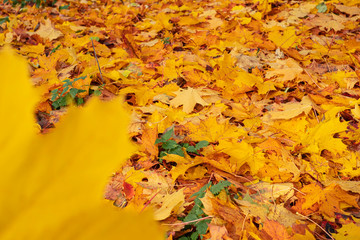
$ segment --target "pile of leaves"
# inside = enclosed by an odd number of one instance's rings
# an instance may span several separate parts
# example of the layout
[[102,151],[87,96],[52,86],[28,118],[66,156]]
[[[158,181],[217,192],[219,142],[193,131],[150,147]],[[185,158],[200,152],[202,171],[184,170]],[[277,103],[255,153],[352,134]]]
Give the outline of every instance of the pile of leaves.
[[[360,228],[359,218],[360,170],[360,143],[359,139],[360,103],[360,2],[355,0],[321,1],[277,1],[273,0],[221,1],[153,1],[149,0],[127,1],[90,1],[60,0],[55,2],[5,1],[0,12],[0,45],[11,44],[19,54],[25,56],[31,68],[32,81],[42,95],[35,111],[38,126],[43,133],[52,132],[65,113],[68,105],[83,105],[96,95],[106,101],[118,95],[123,96],[131,118],[128,134],[139,147],[138,151],[115,173],[107,187],[105,197],[119,207],[154,210],[154,218],[167,228],[167,239],[355,239]],[[90,118],[79,124],[89,124],[96,121]],[[119,144],[114,151],[125,148]],[[102,140],[111,143],[112,138]]]

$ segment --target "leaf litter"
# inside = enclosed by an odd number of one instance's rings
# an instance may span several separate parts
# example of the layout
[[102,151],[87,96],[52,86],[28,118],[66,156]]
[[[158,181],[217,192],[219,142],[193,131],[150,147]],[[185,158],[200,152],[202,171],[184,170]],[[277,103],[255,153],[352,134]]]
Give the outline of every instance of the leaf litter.
[[[65,1],[59,0],[51,4],[45,3],[40,6],[30,3],[20,6],[4,0],[0,17],[0,45],[12,45],[18,53],[26,58],[37,93],[24,86],[12,85],[5,78],[1,103],[6,103],[2,108],[11,119],[2,126],[24,120],[13,132],[6,132],[2,143],[5,147],[4,156],[9,157],[17,146],[26,146],[34,134],[31,113],[35,111],[39,129],[44,135],[32,153],[44,167],[48,165],[45,159],[53,150],[58,164],[73,169],[61,159],[67,156],[94,157],[100,154],[100,146],[88,149],[67,144],[52,147],[50,139],[74,138],[86,142],[87,132],[95,133],[103,130],[96,128],[96,114],[116,117],[116,110],[92,99],[99,95],[100,99],[109,100],[122,95],[127,110],[131,115],[130,126],[126,132],[140,148],[118,169],[106,187],[105,197],[119,207],[134,208],[139,212],[148,209],[153,209],[154,218],[167,228],[167,239],[315,239],[328,238],[339,239],[355,235],[359,229],[359,178],[360,174],[359,151],[360,46],[359,31],[360,14],[358,1],[196,1]],[[109,154],[128,147],[121,144],[116,145],[115,123],[106,128],[110,135],[93,135],[110,150],[99,158],[98,166],[116,155]],[[94,113],[76,121],[76,109],[66,110],[71,105],[78,105]],[[82,129],[78,132],[62,127],[69,121],[78,122]],[[81,183],[80,168],[74,168],[73,181]],[[24,110],[15,114],[5,110],[10,108]],[[38,203],[45,202],[49,195],[39,196]],[[62,222],[56,215],[53,222]],[[105,184],[106,180],[99,179],[99,184]],[[91,104],[100,105],[93,110]],[[40,190],[42,185],[34,184]]]

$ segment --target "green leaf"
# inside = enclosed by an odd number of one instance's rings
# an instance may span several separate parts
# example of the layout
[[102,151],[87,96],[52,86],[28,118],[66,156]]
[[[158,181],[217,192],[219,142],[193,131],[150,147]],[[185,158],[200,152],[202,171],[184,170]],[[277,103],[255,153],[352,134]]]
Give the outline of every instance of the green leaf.
[[203,217],[201,216],[205,214],[204,213],[202,209],[203,205],[200,199],[196,199],[199,201],[196,203],[196,206],[199,206],[197,207],[194,206],[194,213],[199,217],[197,218]]
[[197,149],[193,146],[188,146],[186,149],[187,152],[197,153]]
[[197,198],[201,198],[205,196],[205,192],[207,188],[208,189],[212,183],[211,180],[210,182],[203,186],[198,192],[194,193],[191,197],[195,197],[196,196]]
[[63,87],[72,86],[72,82],[73,83],[70,79],[66,79],[66,80],[61,81],[64,82]]
[[177,148],[179,146],[176,141],[172,140],[169,140],[167,141],[162,144],[162,148],[166,150],[169,150]]
[[190,237],[191,240],[197,240],[199,236],[199,234],[196,230],[196,232],[193,232]]
[[162,137],[160,138],[164,141],[167,141],[168,140],[172,137],[174,133],[174,129],[172,128],[167,131],[168,132],[163,133]]
[[52,103],[52,105],[54,109],[58,109],[60,107],[58,103],[58,101],[57,103],[56,101]]
[[193,212],[192,212],[194,208],[193,206],[193,208],[189,213],[183,220],[183,222],[187,222],[192,221],[198,219],[198,215]]
[[59,107],[63,107],[67,105],[67,97],[65,97],[69,94],[67,94],[63,97],[61,97],[57,99],[57,100],[52,103],[52,106],[56,109],[61,108]]
[[207,234],[206,233],[208,229],[208,224],[210,223],[211,219],[204,219],[206,220],[199,221],[199,222],[195,224],[196,228],[196,232],[197,232],[201,235]]
[[83,76],[76,78],[72,81],[74,82],[81,79],[83,80],[87,77],[86,76]]
[[91,40],[94,40],[99,41],[99,37],[90,37]]
[[161,139],[156,139],[155,144],[163,143],[164,141],[164,140],[160,138]]
[[182,157],[185,157],[184,153],[181,146],[178,145],[178,147],[169,151],[168,153],[170,154],[174,154],[178,155]]
[[64,10],[70,9],[69,8],[69,6],[70,4],[67,5],[59,6],[59,11]]
[[68,105],[68,96],[70,95],[67,94],[63,97],[59,98],[59,103],[60,107],[63,107]]
[[51,101],[54,101],[58,96],[58,89],[55,89],[51,91]]
[[0,19],[0,25],[6,22],[10,22],[8,15],[7,17],[1,18]]
[[167,153],[163,151],[159,153],[161,154],[159,155],[160,157],[161,158],[167,155]]
[[78,105],[82,105],[84,103],[84,99],[82,98],[76,98],[76,104]]
[[197,150],[198,150],[209,145],[209,142],[205,140],[198,142],[195,147],[196,149]]
[[230,186],[232,184],[229,181],[225,180],[223,181],[221,181],[215,185],[214,185],[210,188],[210,192],[214,194],[215,195],[219,194],[221,191],[221,190],[225,189],[225,188]]
[[70,96],[73,98],[75,98],[76,94],[78,93],[78,89],[76,88],[71,88],[69,92]]
[[326,2],[323,2],[319,4],[316,6],[316,8],[318,11],[318,13],[325,13],[327,11],[327,7],[325,3]]
[[60,97],[61,97],[69,90],[69,86],[65,86],[67,87],[64,87],[63,91],[61,92]]
[[183,236],[178,239],[180,240],[188,240],[190,239],[186,236]]
[[167,37],[161,40],[163,43],[164,44],[171,44],[170,39],[170,37]]
[[54,48],[51,50],[50,55],[56,51],[58,50],[61,45],[60,43],[59,45],[58,45]]
[[[102,91],[98,89],[94,91],[94,95],[96,96],[100,96],[102,92],[100,92]],[[156,144],[156,143],[155,142],[155,144]]]

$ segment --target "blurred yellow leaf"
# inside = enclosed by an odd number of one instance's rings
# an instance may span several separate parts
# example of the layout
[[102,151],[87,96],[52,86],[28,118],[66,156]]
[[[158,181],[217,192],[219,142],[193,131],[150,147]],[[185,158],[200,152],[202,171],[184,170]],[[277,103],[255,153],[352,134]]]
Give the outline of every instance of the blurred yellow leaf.
[[105,103],[95,99],[82,109],[72,108],[59,126],[52,133],[45,135],[36,135],[33,114],[34,107],[37,100],[35,91],[32,87],[27,76],[27,67],[25,62],[14,54],[11,50],[6,49],[0,53],[0,67],[2,75],[2,87],[0,91],[0,111],[5,117],[1,118],[0,153],[0,211],[2,215],[0,219],[0,239],[144,239],[151,235],[153,239],[162,239],[162,235],[150,214],[140,215],[131,211],[121,211],[107,205],[102,196],[106,182],[114,169],[126,160],[135,149],[129,140],[127,135],[128,117],[126,112],[122,108],[119,100]]

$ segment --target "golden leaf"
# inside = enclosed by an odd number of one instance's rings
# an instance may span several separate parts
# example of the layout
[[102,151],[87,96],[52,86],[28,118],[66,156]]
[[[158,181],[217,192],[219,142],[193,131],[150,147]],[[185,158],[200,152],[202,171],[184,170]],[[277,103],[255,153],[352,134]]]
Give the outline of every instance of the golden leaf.
[[184,188],[181,189],[171,194],[164,196],[161,207],[154,212],[154,218],[157,220],[163,220],[167,218],[171,215],[172,212],[179,213],[180,213],[184,210],[183,205],[185,201],[185,197],[183,192]]
[[45,20],[45,24],[41,24],[39,29],[35,32],[28,32],[29,35],[37,34],[44,39],[51,41],[60,37],[63,36],[63,33],[53,27],[50,19],[48,18],[49,19]]
[[193,110],[196,104],[201,104],[199,105],[205,106],[209,104],[201,98],[204,95],[200,90],[189,87],[188,89],[184,90],[180,90],[176,92],[176,97],[170,101],[171,105],[172,106],[177,107],[181,105],[183,105],[183,111],[186,113],[191,113]]

